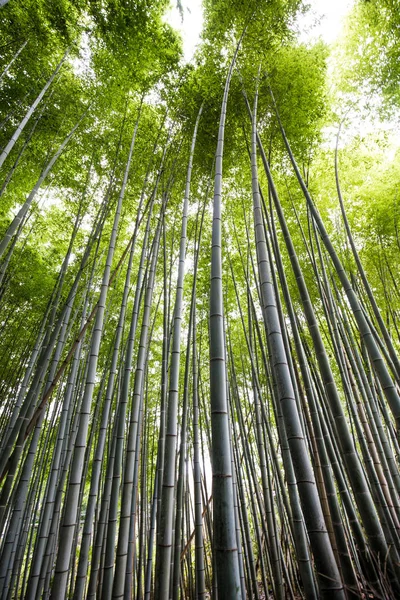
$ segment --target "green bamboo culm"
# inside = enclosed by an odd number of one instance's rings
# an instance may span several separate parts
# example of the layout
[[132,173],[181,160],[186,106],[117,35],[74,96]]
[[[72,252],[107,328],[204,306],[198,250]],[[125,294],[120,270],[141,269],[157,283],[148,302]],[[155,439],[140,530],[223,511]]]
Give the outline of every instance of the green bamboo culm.
[[232,467],[226,384],[225,339],[223,304],[222,262],[222,169],[225,125],[229,90],[232,74],[239,49],[240,40],[230,65],[225,85],[220,117],[217,148],[215,158],[215,169],[212,232],[210,298],[210,390],[212,441],[211,457],[213,485],[213,549],[215,561],[218,596],[219,600],[240,598],[241,594],[232,479]]

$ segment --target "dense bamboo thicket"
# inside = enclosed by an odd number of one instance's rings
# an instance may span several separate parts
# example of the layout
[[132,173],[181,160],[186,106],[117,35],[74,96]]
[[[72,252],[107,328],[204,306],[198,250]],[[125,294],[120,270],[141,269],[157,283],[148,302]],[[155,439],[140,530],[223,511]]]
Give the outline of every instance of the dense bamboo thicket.
[[398,115],[400,74],[396,52],[400,42],[397,3],[356,0],[341,37],[333,50],[320,40],[300,42],[305,5],[299,0],[250,1],[204,0],[203,38],[191,63],[183,61],[180,35],[166,22],[168,0],[12,0],[0,2],[0,593],[1,599],[207,599],[394,599],[400,597],[400,431],[399,143],[389,132]]

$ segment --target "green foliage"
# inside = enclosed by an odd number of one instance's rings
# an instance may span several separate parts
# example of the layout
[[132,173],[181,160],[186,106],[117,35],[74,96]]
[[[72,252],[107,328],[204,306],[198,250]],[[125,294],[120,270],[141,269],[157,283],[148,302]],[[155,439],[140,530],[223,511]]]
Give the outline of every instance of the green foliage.
[[[70,281],[105,192],[110,174],[115,170],[110,207],[116,202],[133,128],[142,101],[142,113],[124,207],[116,259],[120,256],[132,229],[146,171],[158,165],[169,125],[174,122],[171,147],[167,154],[165,172],[174,171],[167,217],[177,219],[184,188],[184,170],[178,165],[188,156],[189,142],[200,105],[205,102],[195,153],[192,189],[194,207],[201,206],[212,168],[217,140],[217,126],[226,72],[238,40],[245,29],[230,92],[224,154],[225,210],[228,222],[225,242],[236,271],[243,272],[242,262],[236,249],[239,239],[244,247],[251,238],[249,148],[250,122],[243,96],[244,90],[252,107],[257,74],[260,68],[258,121],[260,135],[269,155],[291,231],[304,268],[309,259],[292,205],[293,201],[306,236],[309,228],[304,202],[289,167],[270,94],[272,89],[285,130],[297,159],[309,179],[312,192],[333,236],[343,241],[334,182],[332,155],[321,146],[321,127],[330,121],[330,97],[326,87],[328,49],[322,41],[311,45],[297,42],[292,26],[298,14],[306,9],[299,0],[256,3],[223,1],[204,3],[205,19],[202,44],[192,64],[181,65],[180,36],[163,20],[168,1],[101,0],[50,3],[43,1],[26,5],[14,0],[0,12],[5,65],[26,39],[30,40],[3,81],[1,146],[5,145],[28,108],[55,67],[68,45],[72,45],[70,56],[1,170],[5,178],[36,123],[34,132],[1,199],[0,224],[4,233],[12,213],[32,189],[44,165],[90,104],[88,112],[63,155],[58,160],[40,192],[30,220],[32,228],[21,249],[21,268],[14,257],[11,264],[16,282],[23,280],[25,256],[35,257],[34,279],[42,267],[53,283],[65,252],[75,215],[82,200],[84,224],[77,237],[68,276]],[[350,195],[349,219],[376,286],[380,276],[372,255],[378,239],[384,248],[396,248],[397,223],[386,209],[390,205],[396,214],[396,169],[393,164],[381,177],[364,179],[364,173],[372,169],[382,146],[380,142],[366,158],[355,141],[346,151],[345,193]],[[345,52],[364,65],[360,71],[354,61],[346,65],[371,85],[379,88],[378,72],[392,84],[382,91],[389,96],[394,89],[394,27],[396,17],[388,4],[358,3],[350,20]],[[199,315],[207,316],[210,213],[206,208],[204,250],[199,266]],[[173,256],[179,221],[165,233]],[[227,285],[227,310],[235,314],[236,299],[233,289]],[[307,282],[316,299],[319,293],[311,269],[305,269]],[[379,51],[379,44],[387,46],[377,69],[370,57]],[[111,209],[100,244],[103,249],[110,231]],[[39,308],[52,291],[50,283],[43,287]],[[161,178],[160,193],[170,187],[169,174]],[[152,149],[161,126],[161,134],[154,157]],[[266,179],[261,175],[263,193],[268,198]],[[122,279],[117,280],[116,299],[121,292]],[[296,299],[295,285],[289,274],[289,285]],[[153,175],[146,191],[147,196],[155,179]],[[7,291],[12,304],[16,291]],[[189,222],[194,227],[195,208]],[[162,124],[168,109],[167,123]]]
[[343,39],[337,50],[340,72],[340,78],[339,89],[356,96],[376,94],[383,105],[384,110],[390,113],[399,106],[400,98],[399,92],[400,74],[399,62],[400,58],[400,21],[399,2],[390,0],[358,0],[355,5],[347,20]]

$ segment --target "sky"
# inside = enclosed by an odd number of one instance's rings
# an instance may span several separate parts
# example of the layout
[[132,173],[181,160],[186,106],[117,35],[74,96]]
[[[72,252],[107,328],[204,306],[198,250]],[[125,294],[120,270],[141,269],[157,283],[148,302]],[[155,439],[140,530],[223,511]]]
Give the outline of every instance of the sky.
[[330,0],[309,0],[310,9],[309,13],[300,20],[301,27],[305,32],[300,36],[302,40],[312,39],[320,36],[325,42],[329,44],[335,41],[341,31],[344,18],[354,4],[354,0],[336,0],[333,2]]
[[166,20],[172,27],[180,32],[182,36],[184,56],[185,60],[189,62],[193,56],[196,46],[200,41],[200,36],[203,22],[202,7],[202,0],[180,0],[184,10],[183,22],[175,0],[171,0],[172,7],[166,16]]
[[[334,42],[341,30],[343,19],[354,3],[354,0],[336,0],[333,2],[330,0],[309,0],[310,10],[308,14],[301,18],[299,22],[299,26],[302,33],[300,37],[302,41],[310,40],[320,36],[325,42],[330,43]],[[203,19],[202,14],[202,4],[201,0],[181,0],[184,11],[183,23],[178,9],[176,0],[172,0],[172,7],[166,17],[166,21],[181,33],[183,41],[183,47],[185,60],[189,62],[193,56],[196,46],[200,41],[200,37]]]

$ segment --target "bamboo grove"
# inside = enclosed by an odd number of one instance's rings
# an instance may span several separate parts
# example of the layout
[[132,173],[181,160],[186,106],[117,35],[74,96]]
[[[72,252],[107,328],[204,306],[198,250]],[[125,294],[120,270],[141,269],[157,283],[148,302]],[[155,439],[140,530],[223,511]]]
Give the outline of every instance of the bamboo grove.
[[[296,29],[306,8],[297,0],[255,2],[205,1],[203,39],[191,63],[183,62],[180,37],[165,20],[168,1],[83,0],[0,2],[1,59],[0,172],[0,597],[6,599],[218,599],[392,599],[400,597],[400,324],[398,205],[399,153],[390,155],[386,141],[345,136],[358,86],[380,98],[385,114],[398,105],[393,51],[383,54],[398,32],[395,3],[356,2],[348,28],[347,57],[337,81],[338,95],[329,94],[328,47],[321,41],[301,43]],[[370,56],[379,53],[383,77],[358,54],[359,81],[354,73],[354,39],[364,40]],[[323,142],[323,128],[335,124],[336,147]]]

